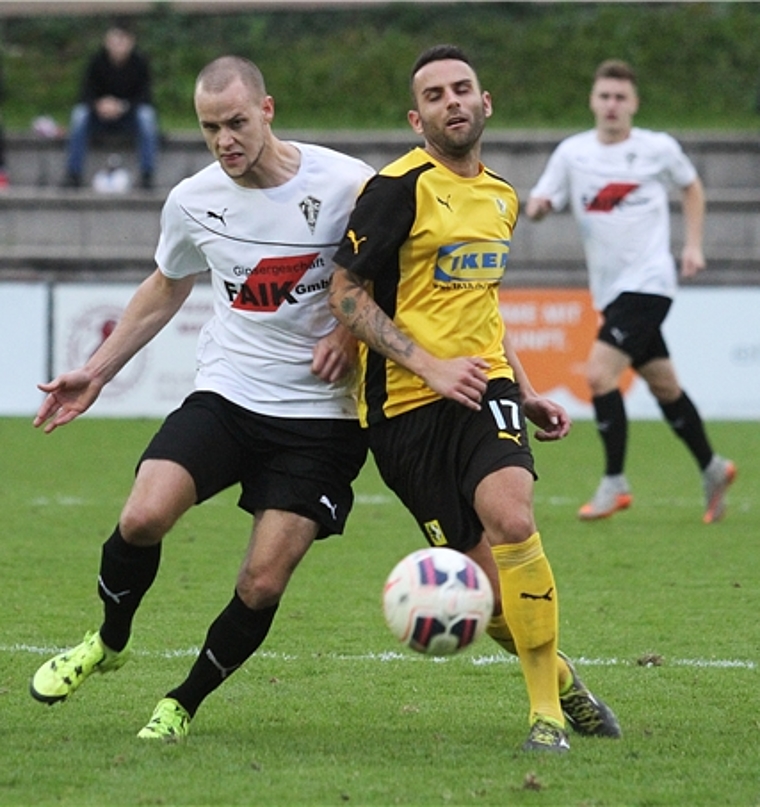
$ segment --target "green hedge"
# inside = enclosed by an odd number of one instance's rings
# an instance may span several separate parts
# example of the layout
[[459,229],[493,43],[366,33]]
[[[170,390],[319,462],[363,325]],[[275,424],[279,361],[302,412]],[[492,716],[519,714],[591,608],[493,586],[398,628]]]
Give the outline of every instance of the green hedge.
[[[469,51],[495,101],[494,126],[513,128],[578,128],[590,124],[587,101],[592,69],[605,57],[629,59],[639,71],[642,109],[637,122],[647,126],[720,129],[751,129],[760,123],[755,104],[760,74],[760,3],[401,3],[308,11],[303,9],[214,15],[176,13],[167,2],[133,21],[142,49],[150,54],[155,75],[157,103],[165,128],[194,128],[191,91],[196,73],[211,58],[230,51],[251,57],[262,67],[277,104],[279,126],[290,128],[398,128],[406,125],[408,69],[420,50],[441,41],[456,42]],[[64,125],[76,96],[83,63],[100,40],[108,20],[103,17],[38,17],[5,20],[1,33],[6,89],[3,112],[7,127],[25,129],[36,115],[50,114]]]

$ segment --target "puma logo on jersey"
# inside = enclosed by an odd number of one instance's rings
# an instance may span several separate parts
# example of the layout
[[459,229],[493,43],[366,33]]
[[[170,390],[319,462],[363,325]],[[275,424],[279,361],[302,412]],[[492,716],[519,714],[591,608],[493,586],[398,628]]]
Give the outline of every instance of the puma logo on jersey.
[[450,203],[450,193],[444,200],[437,196],[436,197],[437,202],[441,205],[445,207],[451,212],[453,212]]
[[227,208],[224,208],[222,212],[218,213],[214,211],[209,210],[206,214],[207,218],[217,219],[222,225],[226,227],[225,215],[227,211]]
[[358,238],[353,228],[347,231],[347,236],[351,242],[353,247],[353,251],[356,256],[359,252],[360,245],[368,238],[365,236]]

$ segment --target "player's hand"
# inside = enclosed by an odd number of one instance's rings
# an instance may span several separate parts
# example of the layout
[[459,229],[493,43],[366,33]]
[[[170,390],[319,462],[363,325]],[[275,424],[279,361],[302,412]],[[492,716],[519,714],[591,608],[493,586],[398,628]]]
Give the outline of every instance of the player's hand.
[[529,198],[525,208],[526,215],[533,220],[540,221],[554,209],[550,198],[533,196]]
[[523,410],[525,414],[539,429],[533,434],[537,440],[542,442],[549,441],[554,441],[564,438],[569,433],[572,423],[569,416],[564,408],[547,398],[537,396],[523,400]]
[[101,386],[95,382],[91,375],[83,370],[76,370],[61,375],[50,382],[37,385],[39,389],[47,394],[34,419],[33,424],[36,428],[45,425],[44,432],[49,433],[59,426],[65,425],[87,410],[94,402],[100,393]]
[[482,408],[480,404],[488,383],[486,372],[489,366],[485,360],[479,357],[459,357],[452,359],[435,360],[423,377],[428,386],[436,392],[469,408],[478,411]]
[[702,249],[698,247],[694,247],[684,246],[681,256],[681,275],[685,278],[693,277],[701,271],[705,269],[706,263]]
[[327,383],[335,383],[354,370],[357,362],[358,344],[356,338],[342,325],[338,325],[332,332],[318,341],[314,348],[311,372]]

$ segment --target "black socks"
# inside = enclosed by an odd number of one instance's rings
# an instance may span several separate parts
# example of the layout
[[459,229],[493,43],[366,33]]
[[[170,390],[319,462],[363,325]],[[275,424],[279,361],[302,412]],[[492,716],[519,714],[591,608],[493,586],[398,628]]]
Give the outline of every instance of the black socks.
[[592,400],[598,433],[603,443],[606,463],[605,475],[612,476],[618,475],[623,473],[627,443],[628,423],[622,395],[617,389],[600,396],[595,396]]
[[118,526],[103,546],[98,584],[98,592],[104,604],[104,622],[100,630],[100,637],[107,647],[118,652],[125,647],[129,639],[133,619],[142,598],[154,581],[159,567],[162,544],[146,547],[130,545],[124,540]]
[[264,640],[272,624],[278,605],[256,610],[249,609],[235,592],[231,601],[209,628],[205,642],[188,676],[180,686],[168,693],[166,697],[175,698],[193,716],[204,699],[251,656]]
[[684,391],[679,399],[669,404],[658,404],[668,423],[679,438],[683,440],[696,460],[701,470],[704,471],[712,459],[713,453],[705,431],[703,422],[695,406]]

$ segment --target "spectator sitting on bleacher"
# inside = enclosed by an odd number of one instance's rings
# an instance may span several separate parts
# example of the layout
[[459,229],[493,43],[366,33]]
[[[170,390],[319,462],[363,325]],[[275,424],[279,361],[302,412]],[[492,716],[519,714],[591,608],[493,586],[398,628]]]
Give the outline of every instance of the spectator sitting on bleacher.
[[135,48],[135,37],[123,24],[110,26],[106,33],[103,45],[91,59],[85,72],[81,97],[71,114],[65,187],[81,187],[87,151],[92,135],[99,133],[119,133],[136,134],[141,175],[141,186],[146,189],[152,188],[158,140],[157,115],[151,99],[151,77],[147,58]]

